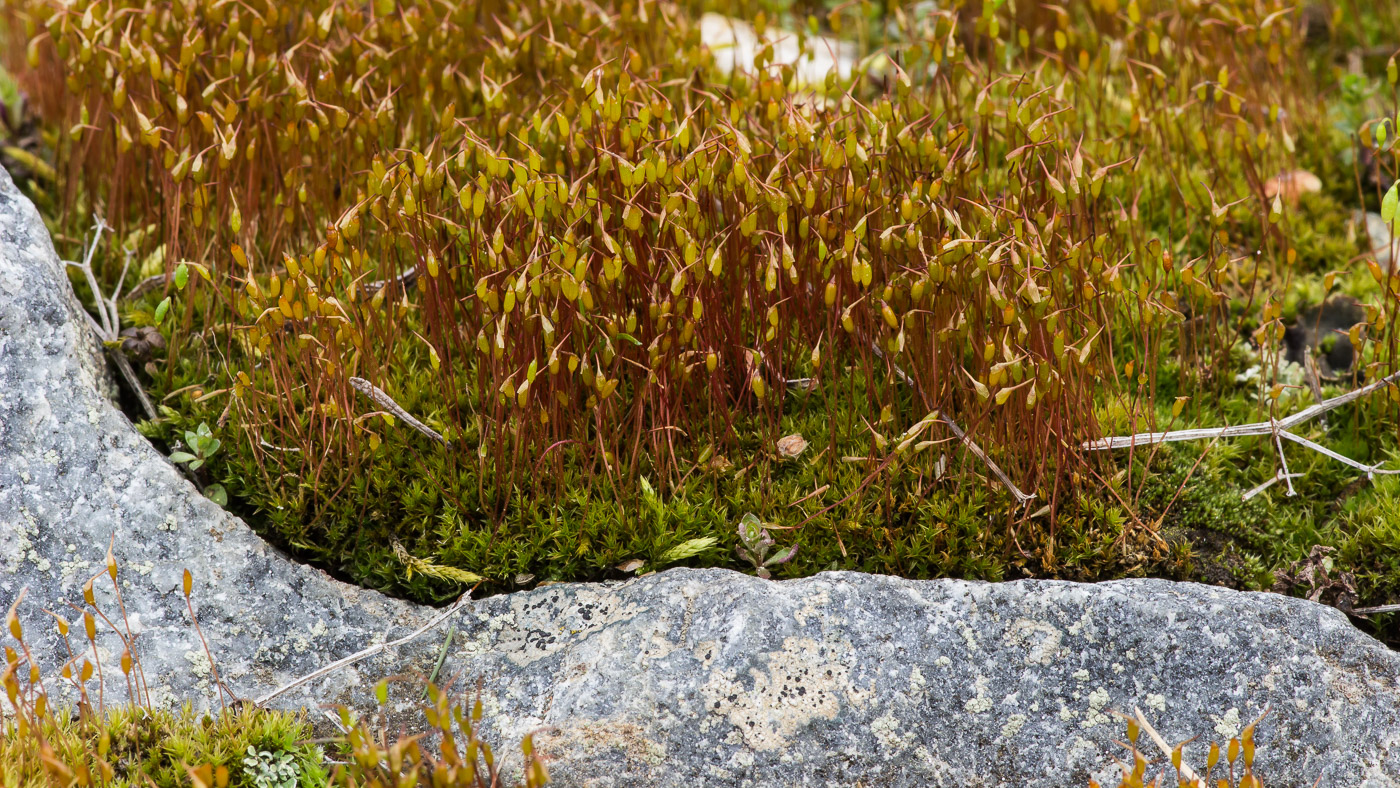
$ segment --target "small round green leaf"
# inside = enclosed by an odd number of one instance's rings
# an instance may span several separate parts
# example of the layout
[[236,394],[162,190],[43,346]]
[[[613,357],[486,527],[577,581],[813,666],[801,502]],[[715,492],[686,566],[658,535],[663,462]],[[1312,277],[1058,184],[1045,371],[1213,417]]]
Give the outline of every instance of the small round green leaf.
[[210,484],[205,489],[205,495],[213,502],[222,507],[228,506],[228,495],[226,489],[220,484]]

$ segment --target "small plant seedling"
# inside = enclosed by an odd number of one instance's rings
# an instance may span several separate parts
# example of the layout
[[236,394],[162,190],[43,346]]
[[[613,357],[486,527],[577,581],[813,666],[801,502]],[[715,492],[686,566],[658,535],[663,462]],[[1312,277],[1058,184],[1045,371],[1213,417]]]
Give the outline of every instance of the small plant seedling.
[[798,548],[796,544],[780,549],[770,556],[769,552],[775,546],[775,542],[762,522],[752,513],[746,513],[738,525],[738,533],[742,546],[736,549],[740,558],[754,566],[758,577],[768,580],[771,576],[770,568],[788,562],[796,555]]
[[197,470],[203,465],[216,453],[222,444],[220,440],[214,437],[207,424],[202,422],[195,431],[186,431],[184,435],[186,444],[190,451],[174,451],[170,456],[171,461],[180,464],[186,464],[190,470]]
[[[175,451],[168,457],[172,462],[185,465],[190,471],[196,471],[218,452],[222,444],[218,438],[214,437],[207,423],[202,422],[195,431],[185,431],[184,436],[186,445],[189,451]],[[205,487],[205,495],[221,506],[227,505],[228,499],[226,489],[221,484],[210,484]]]
[[249,744],[242,762],[251,775],[255,788],[297,788],[300,775],[292,753],[284,751],[275,753],[257,750]]

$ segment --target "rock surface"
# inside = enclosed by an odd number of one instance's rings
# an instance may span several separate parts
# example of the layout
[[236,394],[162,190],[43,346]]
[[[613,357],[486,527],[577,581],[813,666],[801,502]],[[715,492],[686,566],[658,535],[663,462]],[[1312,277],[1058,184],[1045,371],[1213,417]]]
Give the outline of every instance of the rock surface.
[[[520,735],[533,730],[559,786],[1084,785],[1091,776],[1109,779],[1123,727],[1112,712],[1141,708],[1168,740],[1222,740],[1270,707],[1259,733],[1259,768],[1270,785],[1389,786],[1400,782],[1400,657],[1353,628],[1341,613],[1306,601],[1154,580],[1090,585],[1029,581],[1000,584],[904,580],[839,572],[779,584],[720,570],[674,570],[621,584],[555,586],[472,602],[418,640],[278,697],[283,707],[345,702],[367,709],[370,685],[386,676],[431,672],[450,625],[457,628],[443,671],[460,690],[480,687],[491,733],[507,755]],[[33,653],[50,674],[67,654],[43,608],[70,612],[88,578],[101,572],[110,539],[130,625],[153,702],[194,696],[216,704],[206,659],[184,611],[180,573],[192,570],[200,622],[227,681],[241,697],[257,697],[321,665],[429,622],[435,612],[350,587],[285,559],[238,520],[200,496],[111,403],[108,374],[38,215],[0,170],[0,606],[29,588],[20,612]],[[111,633],[98,638],[109,702],[126,692],[117,665],[122,643]],[[391,711],[411,721],[419,685],[393,684]],[[100,608],[116,613],[111,586],[104,574],[96,584]],[[1197,742],[1186,752],[1199,765],[1207,745]]]
[[1271,706],[1258,734],[1258,769],[1269,786],[1392,786],[1400,776],[1400,657],[1357,630],[1336,610],[1301,600],[1155,580],[1104,583],[915,581],[842,572],[778,583],[718,570],[674,570],[609,588],[567,585],[478,601],[459,620],[459,644],[448,663],[473,687],[480,678],[488,718],[503,721],[502,740],[542,727],[535,744],[558,759],[551,768],[567,785],[1084,786],[1092,775],[1109,786],[1125,723],[1113,714],[1139,708],[1171,744],[1201,735],[1186,756],[1202,766],[1209,740],[1224,743]]

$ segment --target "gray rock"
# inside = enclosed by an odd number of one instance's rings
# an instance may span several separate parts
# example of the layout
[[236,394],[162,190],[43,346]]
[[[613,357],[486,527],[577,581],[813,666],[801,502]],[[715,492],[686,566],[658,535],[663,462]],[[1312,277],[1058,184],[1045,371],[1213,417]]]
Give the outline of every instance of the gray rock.
[[[1330,608],[1290,598],[1150,580],[1088,585],[1030,581],[1000,584],[904,580],[839,572],[780,584],[721,570],[675,570],[612,585],[559,585],[471,602],[421,638],[276,698],[282,708],[341,702],[371,711],[374,681],[432,670],[450,625],[458,627],[443,673],[469,698],[479,686],[491,737],[518,768],[515,740],[531,730],[559,785],[1016,785],[1068,786],[1111,777],[1122,726],[1112,712],[1141,708],[1168,740],[1223,740],[1269,708],[1259,732],[1259,768],[1269,785],[1386,786],[1400,783],[1400,659]],[[240,696],[255,697],[343,656],[417,628],[438,613],[344,585],[284,558],[233,517],[201,497],[108,400],[112,385],[39,217],[0,174],[0,606],[29,588],[20,612],[34,656],[50,675],[68,653],[43,610],[81,603],[82,583],[102,570],[109,538],[146,682],[157,704],[193,696],[203,707],[217,704],[202,649],[184,613],[180,573],[194,572],[199,618],[225,678]],[[107,633],[99,643],[109,703],[124,696],[117,637]],[[418,683],[394,684],[389,710],[394,723],[416,721]],[[96,584],[100,607],[116,615],[111,585],[103,574]],[[1204,760],[1204,742],[1188,747],[1188,762]]]
[[487,716],[500,721],[505,741],[542,726],[534,738],[566,785],[1084,786],[1092,775],[1108,785],[1126,728],[1116,713],[1140,709],[1170,744],[1201,735],[1186,753],[1202,767],[1209,741],[1224,743],[1269,708],[1258,730],[1258,768],[1267,785],[1392,786],[1400,775],[1400,657],[1350,625],[1339,611],[1302,600],[1156,580],[1103,583],[915,581],[845,572],[786,582],[765,581],[721,570],[673,570],[613,587],[561,586],[478,601],[458,622],[461,643],[448,662],[472,688],[480,679]]

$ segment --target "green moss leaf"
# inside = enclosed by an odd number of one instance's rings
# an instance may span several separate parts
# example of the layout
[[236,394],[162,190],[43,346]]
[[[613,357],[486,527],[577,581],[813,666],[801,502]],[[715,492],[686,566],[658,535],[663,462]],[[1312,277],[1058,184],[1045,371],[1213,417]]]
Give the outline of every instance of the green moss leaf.
[[663,553],[657,563],[662,564],[672,563],[694,557],[714,546],[719,540],[715,537],[704,537],[689,540],[673,547]]

